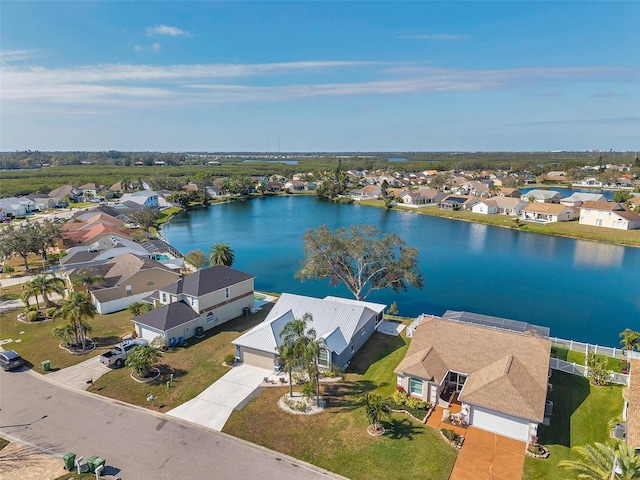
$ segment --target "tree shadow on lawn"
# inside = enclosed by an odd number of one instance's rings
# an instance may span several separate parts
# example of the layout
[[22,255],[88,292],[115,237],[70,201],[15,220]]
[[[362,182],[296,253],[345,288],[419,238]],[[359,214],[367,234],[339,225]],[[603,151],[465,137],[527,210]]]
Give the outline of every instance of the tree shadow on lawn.
[[183,369],[179,369],[173,368],[167,364],[157,364],[153,366],[160,371],[160,376],[149,384],[154,385],[166,384],[166,382],[171,380],[171,375],[173,374],[173,382],[179,381],[180,378],[187,374],[187,370]]
[[110,336],[100,337],[91,337],[95,344],[96,348],[103,348],[107,347],[111,348],[117,343],[122,341],[121,337],[113,335]]
[[400,336],[393,336],[387,335],[377,332],[375,332],[351,360],[347,372],[349,373],[364,374],[372,364],[386,357],[395,351],[406,346],[406,342],[404,338]]
[[409,420],[405,418],[401,419],[395,419],[395,418],[388,421],[382,421],[381,423],[386,431],[385,437],[386,436],[393,439],[398,439],[405,438],[411,441],[413,440],[415,435],[423,435],[423,428],[415,425]]
[[366,394],[376,389],[380,386],[370,380],[360,380],[355,382],[346,382],[327,384],[322,384],[322,395],[329,406],[343,412],[351,411],[362,406],[363,402],[362,397]]
[[590,387],[589,380],[583,377],[554,371],[550,381],[553,388],[548,394],[548,399],[553,401],[553,413],[550,420],[550,425],[540,425],[540,437],[541,443],[548,445],[554,444],[571,447],[571,417],[588,397],[590,393]]

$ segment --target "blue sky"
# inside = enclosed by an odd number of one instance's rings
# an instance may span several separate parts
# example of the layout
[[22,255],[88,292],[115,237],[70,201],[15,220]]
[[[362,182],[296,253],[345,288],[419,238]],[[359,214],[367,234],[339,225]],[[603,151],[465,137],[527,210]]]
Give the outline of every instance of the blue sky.
[[636,150],[640,148],[640,2],[482,2],[234,2],[127,2],[38,2],[0,1],[0,150],[267,151],[406,151],[457,151]]

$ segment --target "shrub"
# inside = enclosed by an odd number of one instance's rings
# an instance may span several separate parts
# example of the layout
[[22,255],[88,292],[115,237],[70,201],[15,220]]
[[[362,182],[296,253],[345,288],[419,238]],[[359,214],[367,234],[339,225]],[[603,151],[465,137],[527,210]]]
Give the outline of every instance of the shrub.
[[394,392],[393,397],[394,402],[400,405],[405,405],[409,399],[409,397],[407,393],[403,390],[402,391],[398,390]]
[[57,307],[46,308],[45,313],[46,317],[51,318],[52,318],[55,313],[58,309]]
[[231,353],[224,357],[224,360],[225,364],[230,366],[234,364],[236,359],[235,355]]
[[285,399],[284,401],[285,405],[292,410],[301,412],[305,412],[307,409],[307,403],[304,401],[296,401],[289,399]]
[[430,405],[429,404],[429,403],[413,397],[408,397],[405,403],[407,406],[413,409],[424,410],[428,410]]
[[458,446],[461,446],[464,438],[452,430],[444,428],[440,430],[446,439]]
[[27,312],[27,319],[31,322],[37,321],[40,315],[38,311],[36,310],[31,310]]

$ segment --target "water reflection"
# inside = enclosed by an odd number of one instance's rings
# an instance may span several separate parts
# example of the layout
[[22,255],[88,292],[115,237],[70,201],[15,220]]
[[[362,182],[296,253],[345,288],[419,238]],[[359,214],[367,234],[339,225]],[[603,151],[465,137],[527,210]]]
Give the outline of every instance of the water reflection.
[[485,248],[488,226],[483,224],[477,224],[473,223],[475,224],[471,224],[469,231],[469,246],[470,250],[476,253],[482,253]]
[[591,266],[604,267],[621,266],[625,251],[624,247],[619,246],[602,244],[594,242],[578,241],[575,248],[574,261],[574,266]]

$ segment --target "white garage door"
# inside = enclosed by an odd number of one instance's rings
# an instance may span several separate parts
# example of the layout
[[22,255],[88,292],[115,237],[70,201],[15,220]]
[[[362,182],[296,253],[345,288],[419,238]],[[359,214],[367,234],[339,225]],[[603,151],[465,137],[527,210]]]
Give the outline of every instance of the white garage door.
[[241,351],[242,358],[243,363],[271,370],[275,369],[274,368],[274,356],[267,353],[256,350],[246,348],[242,348]]
[[525,420],[481,407],[473,406],[472,411],[470,424],[478,428],[499,434],[508,437],[527,442],[529,433],[529,422]]
[[140,325],[140,337],[145,339],[151,342],[158,336],[162,335],[162,332],[143,325]]

